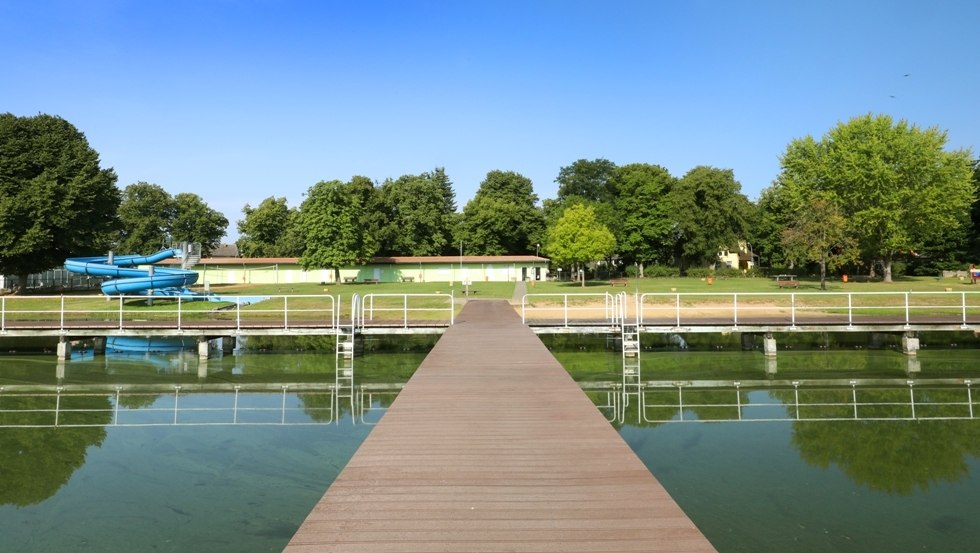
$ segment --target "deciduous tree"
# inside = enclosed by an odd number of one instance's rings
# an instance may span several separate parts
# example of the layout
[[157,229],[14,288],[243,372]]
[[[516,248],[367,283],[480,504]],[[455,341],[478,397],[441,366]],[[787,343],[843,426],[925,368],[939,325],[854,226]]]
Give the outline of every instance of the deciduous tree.
[[19,117],[6,113],[0,115],[0,273],[19,275],[22,286],[30,274],[61,265],[70,255],[87,254],[108,249],[112,235],[119,223],[116,212],[121,200],[113,169],[101,169],[98,153],[90,147],[84,135],[69,122],[59,117],[44,114],[28,117]]
[[617,243],[620,254],[628,260],[639,263],[641,277],[644,264],[657,261],[666,261],[669,257],[673,244],[672,232],[674,225],[669,195],[677,180],[665,169],[657,165],[643,164],[631,164],[616,168],[610,180],[611,184],[619,192],[614,205],[621,220],[617,234]]
[[364,177],[354,177],[348,184],[337,180],[319,182],[308,190],[306,199],[300,207],[300,224],[303,230],[305,248],[299,262],[304,269],[334,268],[335,280],[339,281],[339,268],[368,263],[376,253],[378,248],[375,234],[369,230],[369,212],[367,208],[371,191],[371,181]]
[[[590,206],[577,205],[567,209],[554,226],[547,231],[546,251],[552,258],[554,262],[560,265],[571,265],[580,268],[585,264],[599,260],[609,255],[615,250],[616,242],[612,232],[597,220],[594,211]],[[585,287],[584,271],[581,285]]]
[[833,197],[816,195],[801,204],[787,228],[782,230],[782,241],[785,248],[796,259],[818,263],[820,270],[820,288],[826,291],[826,272],[828,267],[834,269],[859,258],[858,244],[840,208],[835,202]]
[[516,172],[495,170],[488,173],[474,197],[465,207],[457,240],[465,243],[467,251],[480,255],[526,254],[536,251],[544,236],[544,217],[537,205],[538,198],[534,192],[531,180]]
[[741,191],[740,183],[736,181],[731,170],[700,166],[691,170],[677,182],[670,195],[670,202],[674,217],[675,256],[679,261],[682,269],[695,264],[711,264],[717,261],[719,251],[726,249],[738,250],[738,242],[747,239],[747,215],[753,207]]
[[789,188],[831,193],[838,198],[845,216],[867,255],[883,264],[885,281],[892,281],[891,266],[896,257],[907,254],[962,228],[969,219],[968,213],[974,198],[970,152],[964,150],[946,151],[947,134],[934,127],[923,129],[902,120],[894,122],[891,117],[866,115],[838,124],[818,142],[809,136],[791,142],[782,158],[781,183]]
[[380,231],[380,252],[387,255],[429,256],[443,254],[450,248],[455,204],[451,184],[443,169],[437,169],[433,172],[416,175],[405,175],[395,180],[388,180],[380,187],[380,204],[384,214],[384,221]]
[[176,212],[171,227],[171,235],[174,242],[200,243],[202,256],[209,256],[212,251],[219,246],[228,226],[228,220],[222,213],[209,207],[199,195],[191,193],[178,193],[174,198]]
[[299,214],[297,208],[289,208],[285,197],[270,197],[265,199],[255,208],[247,204],[243,207],[244,219],[238,221],[237,226],[240,236],[236,244],[241,255],[245,257],[299,257],[303,251],[302,240],[294,239],[298,231],[296,224]]

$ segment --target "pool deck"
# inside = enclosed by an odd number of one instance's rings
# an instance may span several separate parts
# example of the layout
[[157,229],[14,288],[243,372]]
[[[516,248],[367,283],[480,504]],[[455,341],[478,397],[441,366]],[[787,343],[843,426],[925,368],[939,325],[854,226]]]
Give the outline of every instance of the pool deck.
[[429,354],[386,413],[301,526],[284,551],[288,553],[336,552],[345,551],[398,553],[417,552],[710,552],[715,550],[532,331],[522,323],[512,307],[503,301],[471,301]]

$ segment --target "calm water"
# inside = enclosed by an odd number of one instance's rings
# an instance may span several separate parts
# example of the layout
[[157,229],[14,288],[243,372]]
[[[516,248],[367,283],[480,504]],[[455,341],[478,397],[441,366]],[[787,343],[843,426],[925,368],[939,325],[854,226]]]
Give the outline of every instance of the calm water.
[[[625,424],[619,432],[721,553],[772,551],[873,553],[925,551],[974,552],[980,531],[980,460],[980,420],[955,420],[947,421],[694,422],[644,426]],[[774,401],[769,392],[759,391],[747,393],[749,401]]]
[[[201,368],[195,356],[81,357],[58,367],[52,356],[0,357],[0,421],[50,425],[56,400],[61,424],[91,424],[82,428],[0,428],[0,552],[35,551],[280,551],[370,430],[392,398],[392,392],[366,398],[367,412],[333,411],[323,386],[333,382],[333,355],[296,351],[286,354],[251,354],[213,359]],[[980,424],[977,420],[875,421],[676,422],[675,391],[668,387],[650,400],[665,402],[662,409],[647,405],[648,413],[672,422],[636,423],[636,406],[615,426],[721,553],[771,551],[818,552],[973,551],[980,532]],[[885,344],[881,347],[779,352],[777,379],[820,377],[905,380],[908,368],[907,358]],[[760,354],[724,344],[686,351],[656,348],[644,354],[644,378],[766,379],[767,364]],[[915,373],[917,401],[949,404],[918,407],[920,415],[963,417],[965,388],[947,383],[971,376],[980,382],[980,351],[968,348],[945,350],[933,348],[923,352]],[[685,392],[685,419],[732,418],[737,402],[747,418],[787,418],[793,411],[793,389],[728,389]],[[604,348],[567,345],[555,354],[581,380],[616,380],[620,356]],[[370,354],[357,360],[357,382],[398,384],[408,379],[424,354]],[[862,386],[862,401],[889,404],[861,408],[862,415],[902,418],[908,390]],[[805,401],[833,403],[817,410],[816,417],[847,417],[850,387],[809,389]],[[930,391],[928,376],[945,378],[942,389]],[[31,399],[16,398],[11,388],[31,391]],[[722,407],[687,407],[688,403],[714,403]],[[58,383],[66,388],[62,399],[53,391]],[[123,386],[117,403],[114,387]],[[240,386],[237,402],[231,386]]]
[[[211,359],[201,368],[195,355],[78,357],[59,368],[53,356],[0,357],[0,416],[0,458],[0,552],[109,552],[162,551],[253,552],[280,551],[378,420],[396,392],[385,390],[364,398],[365,406],[352,416],[349,400],[343,400],[335,411],[325,385],[334,381],[334,355],[297,352],[286,354],[253,354]],[[424,354],[371,354],[357,360],[358,382],[405,383]],[[60,424],[91,426],[51,428],[57,405]],[[55,384],[65,387],[59,397]],[[115,386],[123,387],[117,399]]]

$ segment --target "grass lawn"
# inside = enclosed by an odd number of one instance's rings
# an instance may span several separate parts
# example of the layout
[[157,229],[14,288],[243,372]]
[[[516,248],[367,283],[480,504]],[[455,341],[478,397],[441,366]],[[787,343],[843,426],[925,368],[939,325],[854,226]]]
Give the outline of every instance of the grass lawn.
[[[732,293],[757,295],[739,297],[739,305],[781,305],[788,302],[788,293],[795,293],[797,307],[835,309],[848,302],[842,293],[875,292],[873,296],[854,297],[854,306],[863,309],[879,307],[893,309],[904,306],[904,292],[980,292],[980,287],[965,279],[940,279],[933,277],[902,277],[893,282],[844,283],[839,280],[827,281],[828,291],[819,290],[819,280],[802,278],[799,289],[780,289],[771,278],[716,278],[712,284],[698,278],[662,278],[630,279],[625,287],[610,285],[608,281],[587,281],[584,287],[574,282],[540,281],[526,284],[528,294],[617,294],[625,291],[630,294],[666,294],[662,297],[647,297],[645,305],[656,310],[660,304],[673,308],[674,293],[686,294],[681,305],[730,304]],[[230,296],[243,295],[288,296],[241,307],[243,312],[250,311],[253,317],[263,318],[281,316],[282,304],[288,302],[290,310],[308,311],[311,317],[325,317],[324,310],[338,308],[348,317],[352,294],[373,295],[373,305],[381,316],[386,308],[401,309],[402,298],[387,298],[383,295],[432,294],[432,298],[411,299],[412,319],[444,318],[450,292],[457,299],[465,297],[462,284],[415,282],[410,283],[346,284],[276,284],[211,286],[211,293]],[[79,319],[90,317],[112,319],[120,317],[118,298],[109,299],[89,293],[85,295],[48,296],[30,295],[4,296],[4,309],[8,320],[31,319],[44,312],[59,312],[64,301],[66,318]],[[176,311],[176,299],[158,298],[149,306],[144,299],[133,298],[125,301],[125,312],[137,312],[148,319]],[[476,282],[469,287],[470,299],[512,299],[515,287],[514,282]],[[181,301],[181,309],[189,319],[209,317],[227,318],[235,315],[230,311],[219,315],[212,313],[226,303]],[[959,304],[959,294],[913,295],[911,304],[923,307],[947,306],[938,313]],[[967,305],[972,308],[980,306],[980,294],[967,296]],[[601,297],[574,299],[575,304],[603,303]],[[299,298],[295,296],[340,296],[335,308],[327,300],[314,297]],[[561,298],[538,298],[534,304],[560,303]]]

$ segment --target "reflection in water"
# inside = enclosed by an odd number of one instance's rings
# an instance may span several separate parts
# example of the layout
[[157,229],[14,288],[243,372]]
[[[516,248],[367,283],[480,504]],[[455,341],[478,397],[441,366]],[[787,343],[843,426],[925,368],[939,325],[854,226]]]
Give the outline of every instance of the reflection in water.
[[939,420],[926,423],[915,421],[895,421],[888,423],[887,431],[882,431],[882,424],[869,421],[848,421],[835,424],[808,422],[794,422],[792,440],[806,462],[825,469],[834,464],[857,484],[875,491],[907,495],[916,490],[924,491],[941,482],[955,482],[969,475],[968,457],[980,458],[980,422],[967,420]]
[[[104,425],[108,423],[111,413],[107,397],[89,396],[74,398],[66,404],[66,408],[87,410],[86,426],[69,432],[52,429],[56,416],[52,404],[55,398],[51,395],[39,396],[7,396],[0,397],[0,426],[22,426],[18,428],[5,428],[0,431],[0,466],[3,476],[0,480],[0,504],[25,506],[41,502],[51,496],[68,481],[72,474],[85,463],[86,452],[90,446],[101,446],[106,436]],[[39,419],[48,421],[48,427],[33,426]]]

